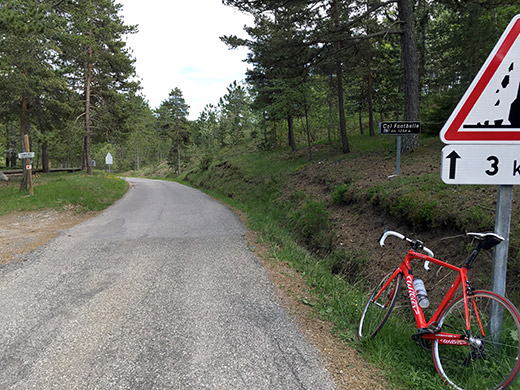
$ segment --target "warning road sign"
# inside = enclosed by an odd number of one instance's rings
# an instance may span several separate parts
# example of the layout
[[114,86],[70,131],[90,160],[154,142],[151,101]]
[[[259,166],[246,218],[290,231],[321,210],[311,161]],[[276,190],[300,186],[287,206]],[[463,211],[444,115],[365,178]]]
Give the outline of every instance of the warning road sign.
[[440,136],[443,142],[449,144],[469,144],[474,143],[497,144],[520,144],[520,14],[513,18],[484,64],[441,131]]

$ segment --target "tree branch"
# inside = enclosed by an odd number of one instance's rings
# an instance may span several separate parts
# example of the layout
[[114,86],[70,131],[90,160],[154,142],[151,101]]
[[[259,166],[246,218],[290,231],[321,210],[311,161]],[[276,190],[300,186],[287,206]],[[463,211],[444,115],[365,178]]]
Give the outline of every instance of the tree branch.
[[364,35],[354,36],[341,39],[344,40],[352,40],[369,39],[381,36],[385,36],[389,34],[401,34],[402,32],[403,31],[393,30],[385,30],[387,31],[382,31],[375,33]]

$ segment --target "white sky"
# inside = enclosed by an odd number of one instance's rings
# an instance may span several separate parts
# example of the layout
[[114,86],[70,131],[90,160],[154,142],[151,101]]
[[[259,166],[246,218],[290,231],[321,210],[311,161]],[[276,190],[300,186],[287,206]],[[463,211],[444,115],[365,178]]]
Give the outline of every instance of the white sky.
[[246,49],[229,50],[219,37],[223,35],[237,35],[245,37],[244,25],[252,25],[252,17],[222,4],[221,0],[117,0],[123,5],[122,14],[125,25],[138,25],[139,32],[127,38],[128,46],[133,50],[133,56],[136,60],[136,69],[143,88],[143,93],[152,108],[158,107],[162,101],[167,99],[170,91],[176,87],[180,88],[187,103],[190,107],[190,119],[196,119],[206,104],[217,104],[220,97],[226,94],[226,88],[234,81],[244,80],[247,64],[243,61],[246,57]]

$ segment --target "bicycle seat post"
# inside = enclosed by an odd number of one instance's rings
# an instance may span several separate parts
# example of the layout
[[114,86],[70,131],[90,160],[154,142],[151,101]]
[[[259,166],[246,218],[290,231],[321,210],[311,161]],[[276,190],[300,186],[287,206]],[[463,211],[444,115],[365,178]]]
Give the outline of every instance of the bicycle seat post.
[[481,242],[479,242],[479,243],[472,251],[468,259],[465,264],[468,269],[471,268],[472,264],[476,258],[479,253],[481,249]]

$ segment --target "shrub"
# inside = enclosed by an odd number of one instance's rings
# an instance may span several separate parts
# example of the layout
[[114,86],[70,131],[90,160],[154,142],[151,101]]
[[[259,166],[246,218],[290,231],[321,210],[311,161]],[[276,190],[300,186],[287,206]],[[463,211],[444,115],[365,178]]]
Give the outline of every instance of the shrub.
[[348,188],[348,184],[343,184],[336,186],[333,190],[332,195],[331,197],[334,204],[343,204],[345,201],[345,194]]
[[349,251],[339,250],[335,250],[326,258],[325,263],[330,271],[334,274],[342,275],[347,282],[352,283],[360,281],[360,276],[363,272],[366,266],[368,257],[366,251],[356,250]]
[[302,242],[311,250],[316,252],[323,251],[329,251],[332,245],[332,236],[328,213],[323,203],[314,201],[308,201],[303,207],[293,213],[289,220],[292,228],[298,239]]

